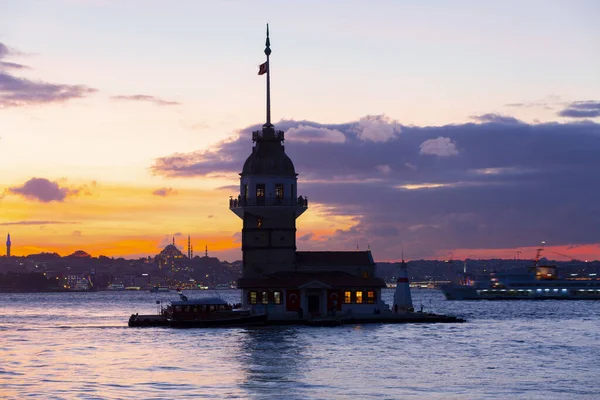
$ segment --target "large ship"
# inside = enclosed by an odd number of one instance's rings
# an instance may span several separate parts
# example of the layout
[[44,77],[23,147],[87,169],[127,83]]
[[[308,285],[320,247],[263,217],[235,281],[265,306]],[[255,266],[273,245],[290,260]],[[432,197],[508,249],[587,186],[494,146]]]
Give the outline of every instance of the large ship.
[[523,272],[519,273],[512,272],[500,273],[491,273],[488,279],[476,281],[463,278],[459,283],[453,283],[440,287],[447,300],[541,300],[545,299],[576,300],[600,300],[600,279],[596,276],[569,278],[559,277],[556,265],[540,265],[540,256],[543,248],[539,248],[533,265]]

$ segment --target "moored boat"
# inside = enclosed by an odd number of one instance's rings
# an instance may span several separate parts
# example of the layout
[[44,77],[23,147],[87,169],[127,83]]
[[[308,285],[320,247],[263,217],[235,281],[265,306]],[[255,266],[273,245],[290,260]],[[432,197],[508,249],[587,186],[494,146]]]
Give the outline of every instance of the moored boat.
[[156,285],[157,286],[153,286],[150,290],[150,292],[156,293],[157,292],[170,292],[170,288],[168,286]]
[[165,308],[161,308],[159,314],[155,315],[143,315],[135,314],[131,315],[128,325],[132,327],[157,326],[165,326],[179,328],[231,327],[237,327],[259,325],[264,325],[267,321],[267,314],[255,314],[247,309],[235,308],[224,300],[218,297],[207,297],[188,300],[186,296],[180,294],[181,300],[172,302]]
[[119,283],[110,283],[106,288],[107,291],[123,291],[125,290],[125,286],[123,284]]

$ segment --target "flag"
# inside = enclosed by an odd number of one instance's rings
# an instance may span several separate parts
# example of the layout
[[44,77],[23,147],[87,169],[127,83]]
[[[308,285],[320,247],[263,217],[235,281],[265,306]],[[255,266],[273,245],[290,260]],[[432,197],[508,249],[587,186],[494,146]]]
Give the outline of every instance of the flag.
[[262,75],[268,72],[268,63],[266,62],[259,66],[259,70],[258,75]]

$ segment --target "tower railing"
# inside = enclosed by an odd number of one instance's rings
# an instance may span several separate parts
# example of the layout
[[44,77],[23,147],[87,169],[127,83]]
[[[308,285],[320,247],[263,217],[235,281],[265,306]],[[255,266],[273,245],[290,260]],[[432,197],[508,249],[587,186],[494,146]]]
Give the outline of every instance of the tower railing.
[[283,141],[285,140],[285,136],[284,131],[280,130],[277,130],[273,131],[273,135],[269,135],[265,136],[263,130],[258,130],[260,131],[253,131],[252,134],[252,139],[253,141],[269,139],[274,140]]
[[249,206],[247,207],[301,207],[308,208],[308,198],[301,196],[295,198],[263,197],[248,198],[239,196],[236,198],[230,197],[229,204],[230,209]]

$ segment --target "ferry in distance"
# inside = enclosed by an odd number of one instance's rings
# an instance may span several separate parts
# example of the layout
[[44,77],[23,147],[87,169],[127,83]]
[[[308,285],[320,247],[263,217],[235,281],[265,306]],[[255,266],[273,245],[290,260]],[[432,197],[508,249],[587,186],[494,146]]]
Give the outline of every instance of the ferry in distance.
[[501,273],[491,273],[489,279],[478,281],[470,281],[466,279],[462,282],[450,284],[440,287],[447,300],[541,300],[545,299],[566,300],[600,300],[600,280],[594,273],[585,278],[562,278],[558,276],[557,269],[555,265],[540,265],[539,260],[543,248],[539,248],[533,265],[522,273],[509,272]]

